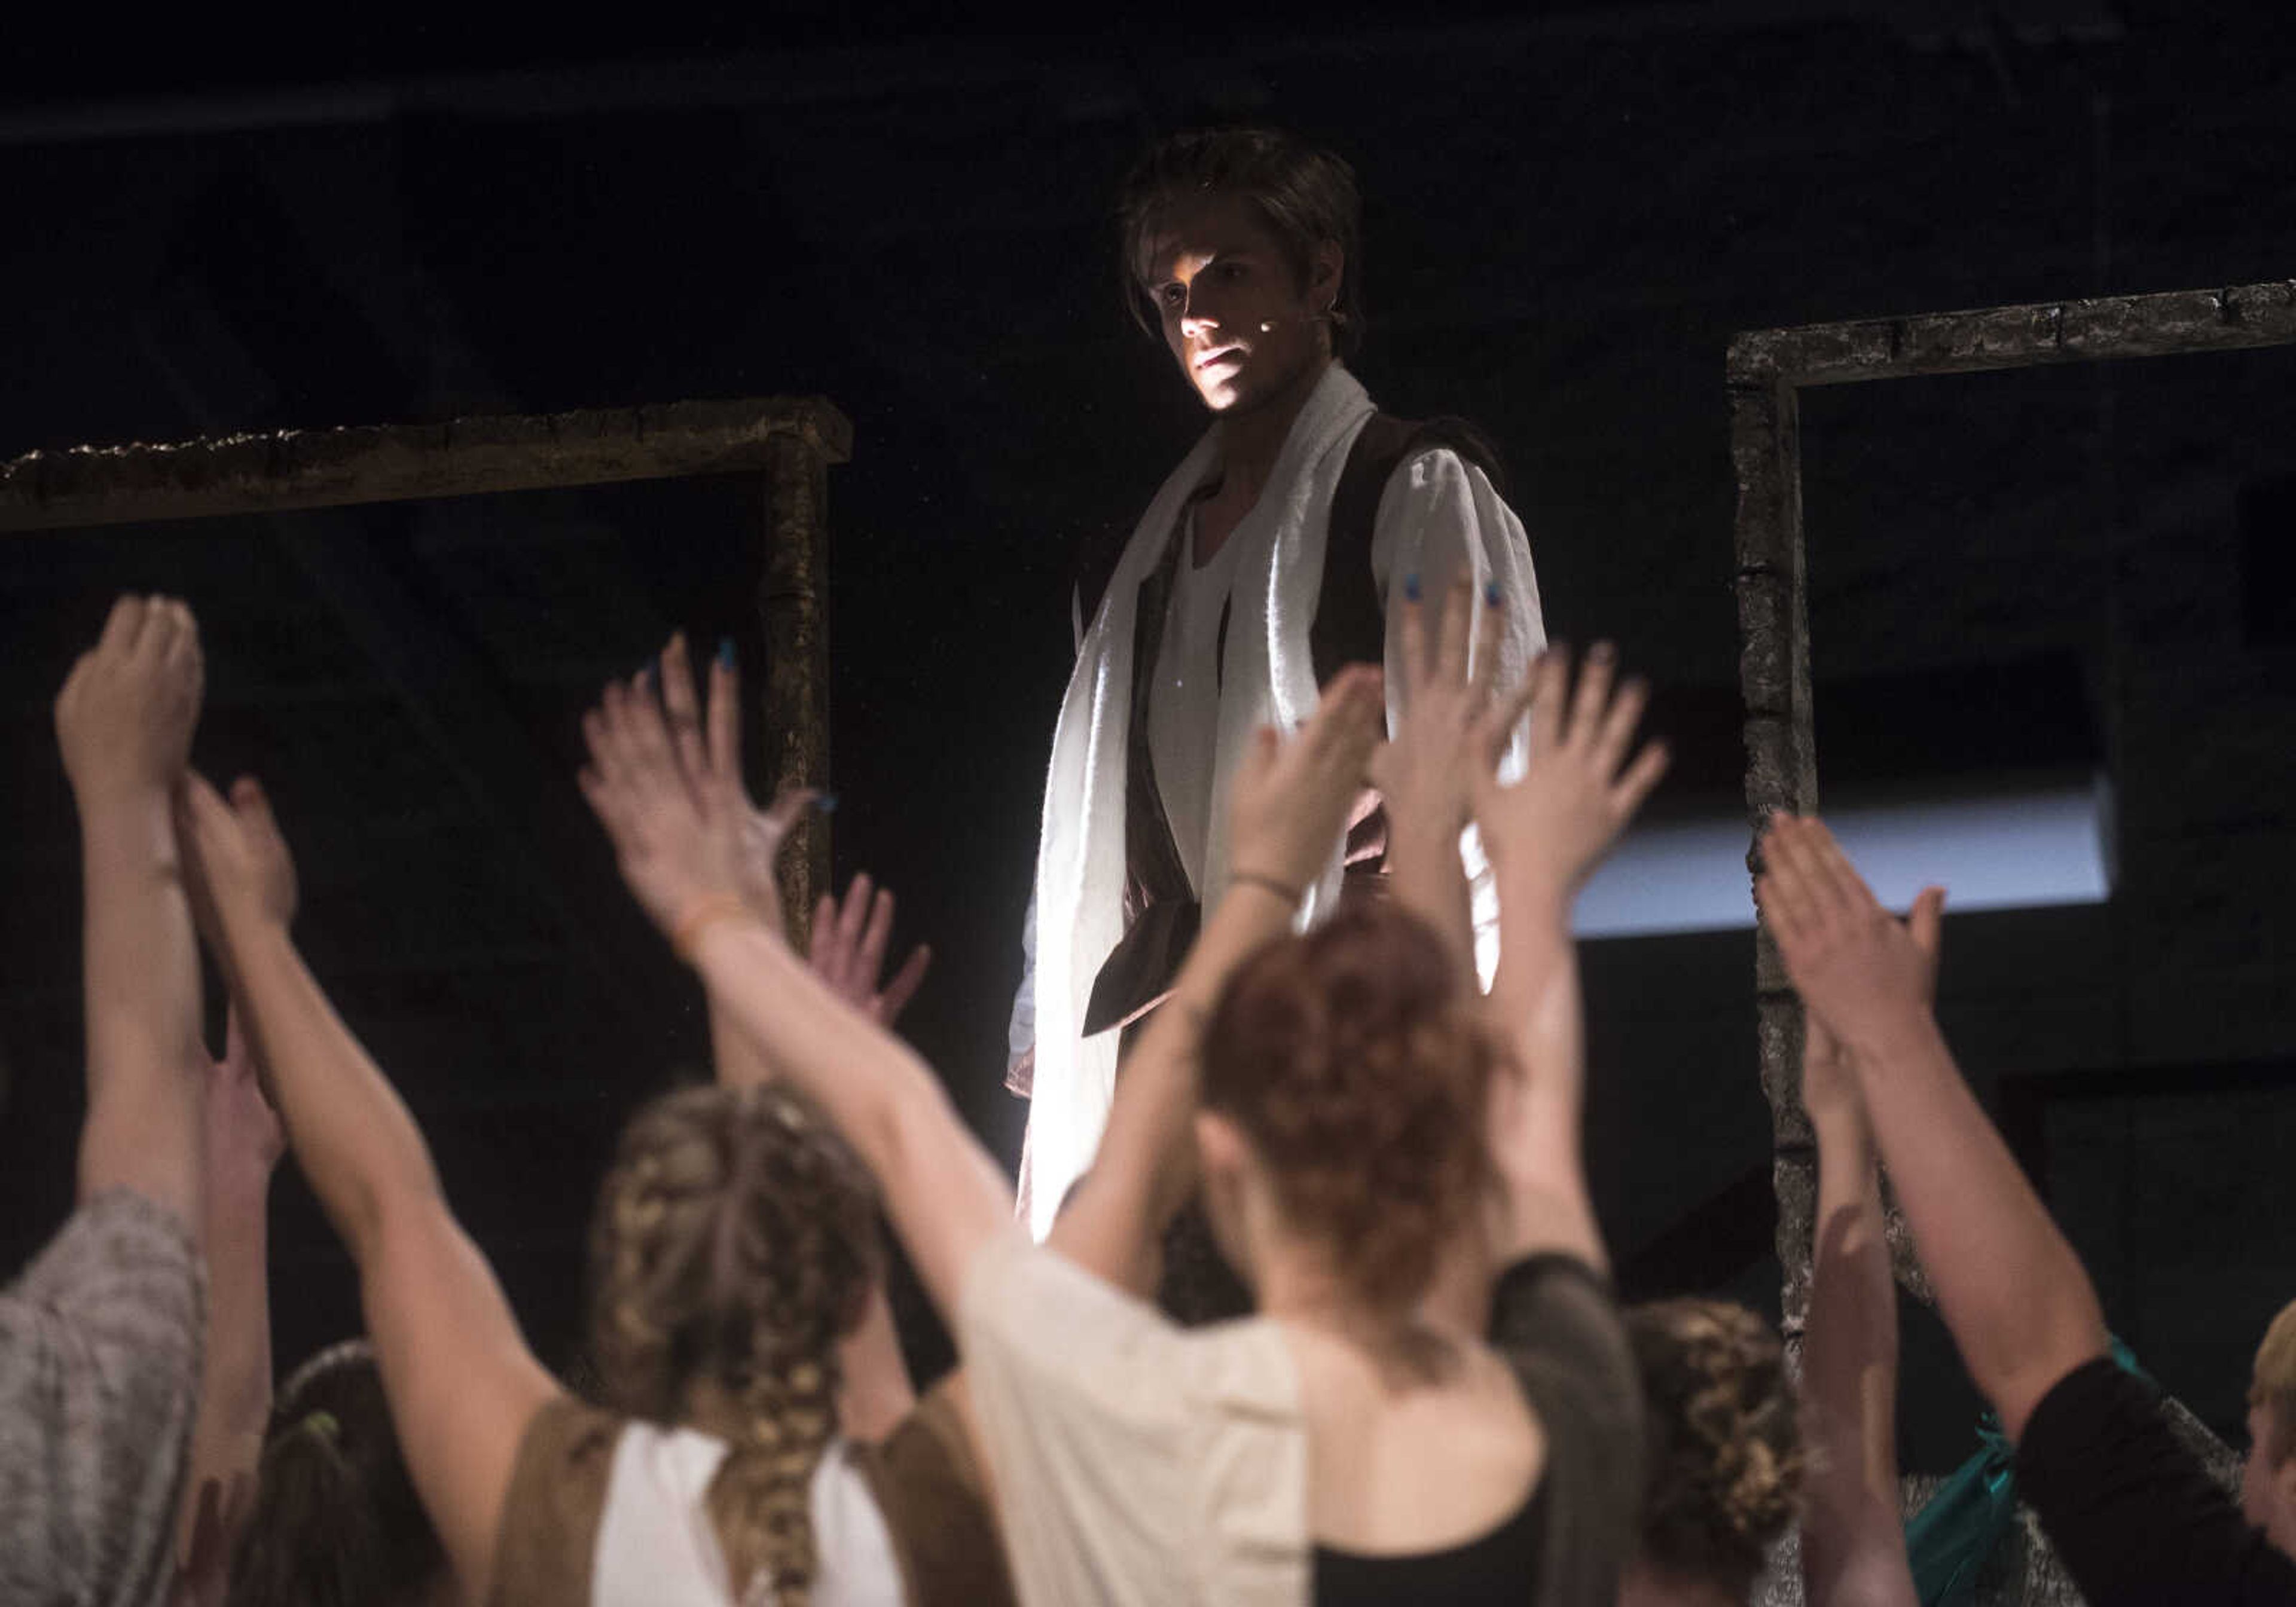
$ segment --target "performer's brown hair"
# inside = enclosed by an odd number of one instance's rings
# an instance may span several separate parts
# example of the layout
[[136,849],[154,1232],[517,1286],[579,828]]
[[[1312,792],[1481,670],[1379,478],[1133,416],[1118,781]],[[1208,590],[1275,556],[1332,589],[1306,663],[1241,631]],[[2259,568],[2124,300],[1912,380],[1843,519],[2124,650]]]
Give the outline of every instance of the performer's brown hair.
[[1240,966],[1207,1022],[1202,1056],[1202,1103],[1236,1122],[1271,1171],[1281,1205],[1295,1229],[1326,1242],[1341,1273],[1368,1300],[1385,1308],[1407,1305],[1426,1289],[1439,1249],[1486,1196],[1492,1175],[1486,1137],[1487,1095],[1498,1054],[1436,933],[1418,920],[1384,903],[1347,910],[1306,935],[1278,938]]
[[1641,1544],[1643,1560],[1667,1573],[1710,1582],[1742,1600],[1762,1570],[1768,1549],[1795,1516],[1803,1469],[1793,1392],[1779,1338],[1757,1314],[1730,1302],[1679,1298],[1631,1308],[1626,1316],[1648,1402],[1648,1479]]
[[1231,127],[1180,133],[1157,141],[1137,161],[1121,187],[1118,211],[1124,299],[1128,314],[1144,331],[1160,338],[1160,324],[1145,281],[1147,242],[1165,211],[1175,203],[1194,196],[1227,195],[1244,200],[1279,241],[1297,282],[1306,283],[1316,248],[1328,242],[1338,245],[1344,258],[1332,324],[1333,348],[1343,360],[1357,350],[1365,324],[1360,281],[1361,201],[1354,170],[1343,159],[1285,131],[1262,127]]
[[371,1343],[360,1339],[328,1348],[300,1365],[278,1391],[264,1435],[251,1507],[234,1543],[225,1599],[230,1607],[390,1607],[433,1598],[448,1566],[445,1553],[405,1465]]
[[817,1562],[809,1505],[811,1477],[836,1429],[837,1341],[856,1325],[880,1267],[873,1195],[865,1168],[810,1106],[785,1089],[697,1087],[664,1095],[631,1119],[603,1187],[591,1239],[591,1348],[603,1405],[651,1422],[693,1426],[725,1438],[734,1447],[712,1479],[707,1504],[739,1596],[762,1570],[777,1602],[804,1607]]

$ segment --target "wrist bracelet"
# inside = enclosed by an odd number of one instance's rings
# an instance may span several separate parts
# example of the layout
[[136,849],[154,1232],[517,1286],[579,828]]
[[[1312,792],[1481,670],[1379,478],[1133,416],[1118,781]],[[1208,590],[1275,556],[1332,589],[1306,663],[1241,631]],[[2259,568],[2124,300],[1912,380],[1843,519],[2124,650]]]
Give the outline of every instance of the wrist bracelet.
[[718,892],[704,896],[689,906],[675,925],[670,939],[673,949],[683,962],[691,966],[697,964],[696,947],[700,939],[710,927],[726,920],[744,918],[750,914],[747,904],[740,896],[728,892]]
[[1304,891],[1291,887],[1271,876],[1250,871],[1238,871],[1232,873],[1229,879],[1231,886],[1253,886],[1278,896],[1295,909],[1303,899]]

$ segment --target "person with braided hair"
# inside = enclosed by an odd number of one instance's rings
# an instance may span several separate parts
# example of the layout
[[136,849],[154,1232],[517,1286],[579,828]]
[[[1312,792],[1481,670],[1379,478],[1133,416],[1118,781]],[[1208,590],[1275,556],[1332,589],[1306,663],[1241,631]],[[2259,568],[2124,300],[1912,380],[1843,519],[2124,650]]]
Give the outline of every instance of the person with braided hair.
[[1765,1566],[1768,1552],[1795,1521],[1804,1471],[1793,1388],[1779,1337],[1757,1314],[1734,1302],[1684,1298],[1631,1308],[1627,1319],[1645,1391],[1650,1447],[1640,1544],[1620,1591],[1620,1607],[1743,1607]]
[[[193,773],[178,799],[178,824],[208,936],[232,981],[293,1153],[359,1267],[367,1324],[413,1484],[437,1529],[460,1599],[472,1603],[757,1603],[781,1607],[920,1607],[1010,1596],[988,1524],[952,1541],[931,1531],[938,1511],[964,1506],[967,1471],[953,1403],[938,1394],[877,1446],[855,1443],[847,1425],[906,1395],[906,1375],[843,1392],[848,1357],[882,1356],[864,1332],[882,1305],[880,1244],[868,1174],[803,1099],[770,1084],[758,1046],[720,1039],[722,1086],[664,1095],[632,1119],[603,1190],[592,1238],[592,1348],[602,1407],[575,1399],[527,1349],[488,1266],[453,1219],[415,1123],[314,980],[288,931],[295,871],[260,786],[243,778],[227,798]],[[840,1005],[889,1021],[922,971],[920,957],[880,989],[878,973],[891,905],[862,886],[819,922],[819,967]],[[802,800],[787,800],[767,817],[748,810],[734,826],[734,865],[761,842],[767,867]],[[724,756],[738,750],[733,664],[721,658],[709,742]]]
[[[1296,738],[1263,731],[1250,746],[1227,806],[1235,872],[1137,1050],[1095,1162],[1042,1247],[1012,1217],[1012,1186],[958,1119],[939,1079],[909,1049],[826,990],[780,935],[728,895],[726,800],[692,772],[700,742],[669,728],[647,685],[611,686],[594,722],[589,791],[635,893],[782,1075],[816,1099],[877,1177],[893,1224],[955,1335],[1021,1601],[1031,1604],[1514,1600],[1545,1583],[1545,1503],[1570,1501],[1580,1468],[1560,1464],[1516,1365],[1475,1332],[1421,1314],[1435,1263],[1456,1240],[1480,1238],[1491,1264],[1509,1267],[1491,1320],[1510,1328],[1513,1292],[1560,1260],[1589,1289],[1603,1261],[1578,1156],[1578,1008],[1567,914],[1575,891],[1664,767],[1660,749],[1627,763],[1643,693],[1613,687],[1610,656],[1592,654],[1573,697],[1562,658],[1541,666],[1528,697],[1500,700],[1462,724],[1457,785],[1440,790],[1481,824],[1501,888],[1502,959],[1488,1016],[1437,933],[1406,910],[1368,909],[1308,939],[1284,937],[1302,889],[1332,854],[1367,778],[1384,704],[1376,670],[1343,670]],[[1256,1286],[1257,1318],[1184,1332],[1138,1297],[1140,1253],[1201,1177],[1217,1230]],[[1529,768],[1510,786],[1490,770],[1530,704]],[[1225,1027],[1282,1051],[1271,1058],[1221,1050]],[[1463,818],[1424,828],[1456,846]]]

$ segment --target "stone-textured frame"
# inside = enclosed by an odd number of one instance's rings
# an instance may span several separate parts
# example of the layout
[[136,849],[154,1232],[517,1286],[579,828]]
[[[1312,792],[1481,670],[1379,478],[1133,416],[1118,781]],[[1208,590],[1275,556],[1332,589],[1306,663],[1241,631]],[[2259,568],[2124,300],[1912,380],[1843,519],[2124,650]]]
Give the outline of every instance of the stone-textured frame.
[[[1809,812],[1818,806],[1810,678],[1797,395],[1803,387],[2296,344],[2296,279],[2234,288],[2087,299],[1745,332],[1732,340],[1726,361],[1734,465],[1739,489],[1734,540],[1749,820],[1756,833],[1773,809]],[[1815,1199],[1814,1138],[1799,1095],[1801,1014],[1767,929],[1757,925],[1757,987],[1760,1079],[1772,1111],[1784,1332],[1797,1341],[1807,1314]],[[1901,1278],[1918,1289],[1921,1281],[1893,1219]]]
[[[843,413],[822,398],[696,402],[546,415],[464,418],[437,425],[362,427],[241,434],[176,443],[35,452],[0,464],[0,535],[727,473],[756,476],[759,526],[768,545],[758,609],[767,652],[762,716],[767,774],[782,783],[825,787],[829,758],[826,469],[849,461],[853,430]],[[794,931],[803,931],[816,898],[830,886],[828,824],[817,812],[807,812],[798,852],[784,859],[783,891]]]

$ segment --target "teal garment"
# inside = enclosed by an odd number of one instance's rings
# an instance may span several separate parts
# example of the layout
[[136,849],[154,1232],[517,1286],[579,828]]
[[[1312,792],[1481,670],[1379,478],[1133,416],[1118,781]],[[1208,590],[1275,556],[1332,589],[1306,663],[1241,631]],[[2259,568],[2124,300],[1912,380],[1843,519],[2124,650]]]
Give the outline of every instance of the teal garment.
[[[2014,1448],[2001,1430],[1997,1414],[1988,1409],[1978,1422],[1980,1449],[1945,1480],[1923,1509],[1906,1523],[1906,1541],[1917,1595],[1924,1607],[1961,1607],[1972,1602],[1978,1575],[2015,1520],[2018,1499],[2013,1473]],[[2124,1371],[2152,1382],[2131,1353],[2116,1337],[2111,1340],[2112,1357]]]

